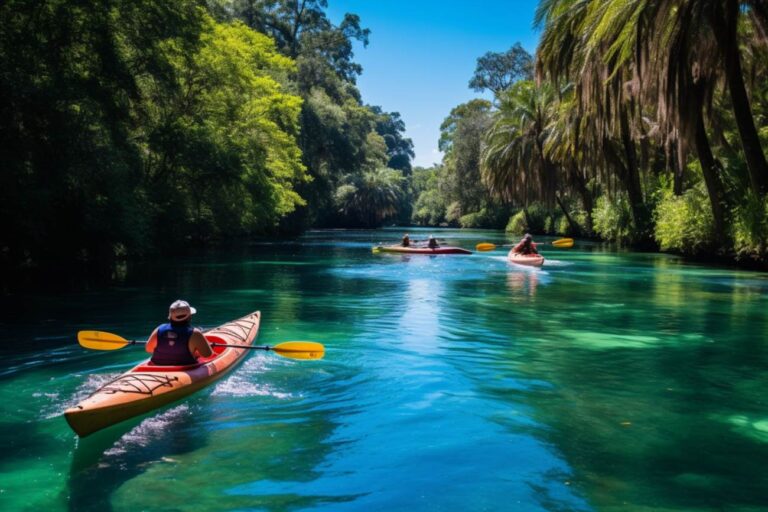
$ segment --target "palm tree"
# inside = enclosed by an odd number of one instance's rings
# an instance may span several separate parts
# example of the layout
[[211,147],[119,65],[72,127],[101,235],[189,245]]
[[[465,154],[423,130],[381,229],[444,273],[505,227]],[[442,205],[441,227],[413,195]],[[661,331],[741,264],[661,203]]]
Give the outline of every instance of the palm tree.
[[649,240],[650,216],[645,203],[641,181],[641,169],[633,135],[634,129],[641,116],[636,90],[630,86],[633,76],[632,69],[625,65],[616,65],[615,49],[602,35],[605,30],[605,20],[613,19],[615,26],[621,26],[621,19],[613,13],[622,2],[589,0],[541,0],[536,14],[535,23],[545,28],[537,52],[537,71],[540,79],[548,78],[555,82],[570,81],[574,82],[578,112],[581,118],[581,137],[586,138],[602,155],[601,164],[611,169],[612,174],[618,178],[627,194],[634,224],[641,242]]
[[380,168],[367,171],[361,174],[347,177],[347,183],[339,187],[336,192],[336,201],[339,212],[366,227],[378,227],[386,218],[394,216],[403,202],[405,177],[398,171],[388,168]]
[[499,109],[494,115],[493,124],[487,133],[481,159],[481,171],[484,182],[493,193],[505,200],[520,203],[526,207],[532,201],[541,201],[550,206],[557,202],[575,233],[582,229],[572,217],[561,198],[564,180],[559,179],[558,167],[545,147],[551,131],[555,125],[554,120],[558,107],[556,90],[549,82],[537,86],[533,81],[520,81],[499,95]]

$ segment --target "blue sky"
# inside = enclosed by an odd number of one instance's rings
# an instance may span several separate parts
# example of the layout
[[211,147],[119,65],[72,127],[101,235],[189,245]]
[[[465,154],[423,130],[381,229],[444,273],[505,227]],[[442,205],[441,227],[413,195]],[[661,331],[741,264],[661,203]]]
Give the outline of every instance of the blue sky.
[[380,106],[386,111],[400,113],[406,124],[408,137],[412,138],[416,151],[415,165],[427,166],[440,161],[441,155],[437,150],[440,124],[454,106],[482,95],[467,88],[479,57],[489,51],[500,52],[508,49],[517,41],[533,54],[539,36],[532,26],[537,0],[409,0],[329,0],[328,15],[337,24],[346,12],[359,14],[362,26],[372,31],[367,49],[356,44],[355,61],[363,65],[363,74],[357,80],[365,103]]

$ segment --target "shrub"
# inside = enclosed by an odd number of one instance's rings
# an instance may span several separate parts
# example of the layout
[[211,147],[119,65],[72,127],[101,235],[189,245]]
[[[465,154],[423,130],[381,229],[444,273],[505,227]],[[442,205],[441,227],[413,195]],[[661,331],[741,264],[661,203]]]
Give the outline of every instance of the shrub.
[[765,255],[768,238],[768,199],[761,199],[749,190],[735,210],[733,222],[733,236],[734,248],[738,256],[753,255]]
[[505,229],[506,232],[517,235],[521,235],[527,232],[528,228],[524,213],[522,210],[511,216],[509,220]]
[[414,206],[414,210],[412,218],[415,223],[421,225],[427,225],[436,226],[443,222],[445,215],[445,205],[441,195],[438,190],[434,189],[425,191],[420,195]]
[[594,231],[603,239],[616,242],[623,243],[631,241],[632,235],[632,227],[631,216],[627,199],[623,197],[608,198],[607,196],[602,196],[597,199],[593,214]]
[[659,199],[655,212],[655,219],[656,223],[654,237],[659,242],[661,250],[672,250],[687,254],[696,254],[714,246],[713,233],[713,218],[708,197],[703,185],[700,183],[687,190],[680,196],[675,196],[670,189],[664,190]]
[[446,210],[445,219],[450,224],[455,224],[459,223],[461,215],[461,206],[459,202],[455,201],[449,205]]

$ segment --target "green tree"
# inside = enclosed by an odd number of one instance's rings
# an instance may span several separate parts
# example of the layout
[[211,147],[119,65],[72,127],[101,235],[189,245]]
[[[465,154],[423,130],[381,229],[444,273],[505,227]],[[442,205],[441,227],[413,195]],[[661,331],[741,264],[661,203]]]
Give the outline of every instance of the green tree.
[[405,179],[399,171],[382,167],[374,170],[366,171],[360,175],[353,175],[348,178],[348,182],[338,188],[335,197],[340,213],[351,219],[353,224],[369,228],[378,227],[387,219],[395,216],[402,201],[404,183]]
[[[206,17],[198,51],[190,56],[184,48],[170,42],[165,49],[178,79],[178,94],[158,96],[145,112],[145,144],[149,157],[145,178],[154,199],[162,206],[156,222],[159,230],[167,225],[173,227],[163,239],[171,239],[189,229],[187,236],[206,238],[273,229],[280,219],[305,202],[293,187],[306,179],[297,140],[301,99],[286,92],[281,82],[294,68],[294,62],[278,53],[272,40],[240,23],[220,24]],[[157,89],[157,83],[147,82],[143,86],[145,96],[151,97]]]
[[497,95],[519,80],[531,80],[533,76],[533,58],[519,43],[517,43],[504,53],[488,52],[477,60],[477,65],[473,76],[469,83],[469,87],[477,92],[481,92],[487,89]]

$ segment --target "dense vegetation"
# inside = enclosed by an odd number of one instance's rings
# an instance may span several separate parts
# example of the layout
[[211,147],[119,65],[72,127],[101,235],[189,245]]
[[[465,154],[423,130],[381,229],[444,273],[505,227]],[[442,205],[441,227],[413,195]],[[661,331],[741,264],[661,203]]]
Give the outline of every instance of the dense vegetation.
[[0,210],[4,224],[0,236],[0,256],[4,269],[56,260],[108,261],[119,255],[178,250],[189,245],[264,233],[295,232],[311,225],[370,226],[401,211],[410,198],[405,184],[414,150],[399,115],[364,104],[354,82],[361,69],[353,62],[352,41],[367,42],[368,33],[350,13],[336,26],[325,15],[326,0],[220,1],[171,0],[162,2],[118,0],[114,2],[51,0],[37,1],[11,0],[0,5]]
[[442,123],[439,145],[445,156],[439,166],[412,169],[413,147],[400,114],[365,104],[354,82],[363,69],[354,61],[353,44],[367,44],[370,33],[352,13],[335,25],[326,15],[327,0],[213,0],[125,1],[10,0],[0,5],[0,215],[0,262],[5,270],[57,260],[108,261],[117,256],[172,251],[194,244],[264,234],[297,233],[309,227],[375,227],[387,223],[505,228],[511,231],[591,236],[647,248],[765,261],[768,250],[768,168],[764,149],[768,142],[768,10],[760,0],[540,0],[536,21],[543,32],[535,57],[516,44],[506,52],[481,55],[468,87],[488,95],[454,107]]
[[[768,169],[764,150],[768,141],[768,14],[764,1],[711,0],[634,1],[630,0],[540,0],[536,21],[543,31],[535,57],[527,56],[518,45],[503,54],[487,54],[478,60],[478,69],[469,86],[475,89],[488,88],[493,94],[494,104],[472,102],[455,108],[444,125],[444,139],[449,141],[443,165],[414,171],[423,176],[414,219],[423,223],[447,222],[465,226],[501,227],[492,201],[499,200],[512,211],[507,230],[580,235],[689,254],[765,261],[768,248]],[[449,184],[470,175],[465,163],[481,174],[485,190],[462,189],[463,197]],[[486,123],[481,135],[468,127]]]

